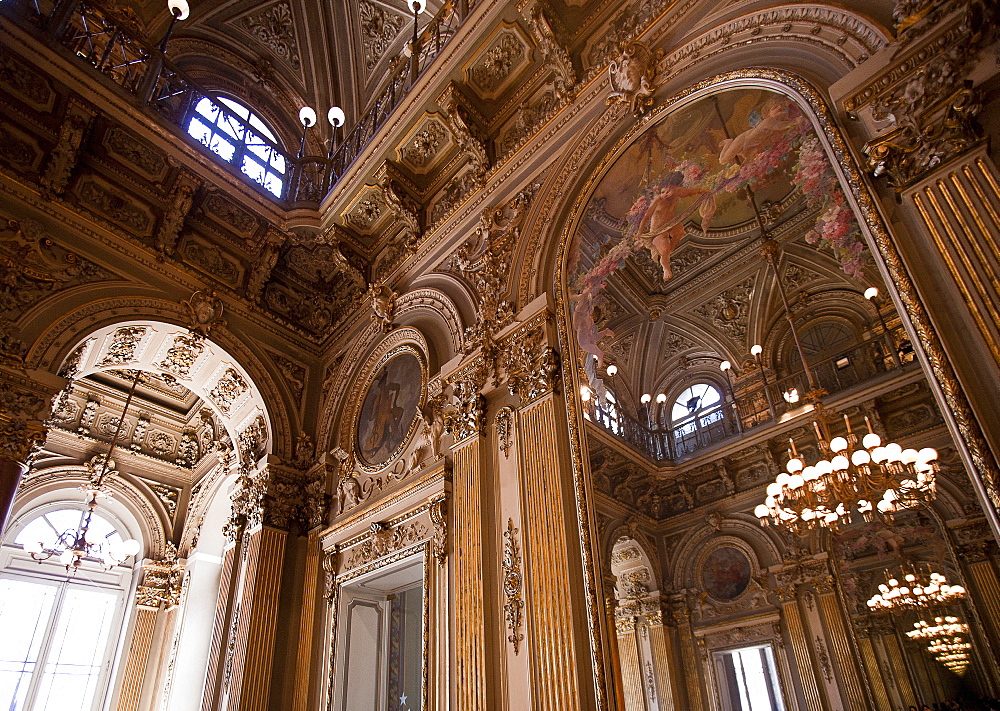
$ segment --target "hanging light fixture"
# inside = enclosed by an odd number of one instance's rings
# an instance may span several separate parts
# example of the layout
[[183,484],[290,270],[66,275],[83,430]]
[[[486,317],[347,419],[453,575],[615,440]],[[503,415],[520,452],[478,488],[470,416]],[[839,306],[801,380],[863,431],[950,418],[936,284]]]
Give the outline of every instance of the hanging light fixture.
[[886,570],[886,581],[878,586],[879,592],[867,601],[867,606],[873,610],[911,609],[951,603],[965,597],[966,591],[962,585],[949,585],[944,576],[929,569],[921,570],[910,564],[904,566],[902,572],[894,577]]
[[834,529],[851,521],[852,516],[859,515],[866,521],[872,520],[875,510],[886,516],[914,506],[928,503],[936,497],[935,481],[937,452],[931,448],[905,450],[897,443],[882,444],[881,438],[873,432],[870,421],[865,418],[868,429],[859,446],[848,417],[844,415],[848,437],[835,437],[829,441],[824,437],[819,423],[814,420],[813,425],[823,457],[813,465],[806,466],[791,438],[786,473],[781,473],[767,488],[767,499],[753,511],[763,525],[773,524],[801,535],[818,527]]
[[963,675],[970,662],[971,645],[960,635],[969,633],[969,627],[956,616],[936,616],[932,623],[922,620],[915,623],[913,630],[906,632],[907,637],[915,641],[928,642],[927,651],[933,655],[937,661],[956,674]]
[[35,560],[40,562],[56,556],[68,571],[75,573],[81,566],[84,559],[100,560],[107,570],[124,562],[140,552],[141,544],[136,540],[131,538],[120,542],[94,541],[87,539],[99,497],[111,497],[113,493],[108,490],[108,481],[114,473],[115,463],[112,458],[122,430],[126,414],[133,398],[141,373],[137,369],[121,415],[118,420],[108,453],[94,457],[88,465],[90,476],[88,482],[80,487],[85,493],[87,500],[87,511],[76,529],[69,529],[58,535],[54,542],[47,544],[42,541],[27,541],[23,548]]

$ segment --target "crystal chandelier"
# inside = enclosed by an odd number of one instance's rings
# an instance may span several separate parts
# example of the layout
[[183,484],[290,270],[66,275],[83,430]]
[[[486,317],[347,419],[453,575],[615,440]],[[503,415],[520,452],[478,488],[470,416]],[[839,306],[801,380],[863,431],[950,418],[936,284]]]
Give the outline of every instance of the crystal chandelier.
[[57,536],[55,540],[47,544],[43,541],[27,541],[23,548],[35,560],[40,562],[56,556],[67,570],[75,573],[82,565],[84,559],[99,560],[107,570],[122,563],[139,552],[141,545],[136,539],[113,542],[88,540],[88,535],[99,497],[111,498],[112,494],[108,487],[109,480],[115,473],[115,464],[111,457],[117,445],[128,409],[134,395],[141,373],[137,369],[112,439],[108,453],[95,456],[87,466],[90,472],[89,480],[79,488],[85,492],[87,503],[87,511],[76,529],[67,529]]
[[971,644],[966,641],[959,635],[969,633],[969,627],[954,616],[939,616],[934,618],[934,625],[922,619],[915,623],[913,630],[906,632],[907,637],[916,641],[926,641],[930,644],[925,648],[941,663],[947,668],[958,675],[963,675],[970,662],[970,656]]
[[962,585],[949,585],[945,577],[939,573],[928,570],[923,572],[911,565],[903,568],[903,574],[892,578],[886,570],[886,582],[878,586],[879,592],[867,601],[867,606],[874,611],[926,607],[954,602],[964,597],[966,592]]
[[782,473],[766,488],[767,499],[753,511],[763,525],[772,524],[801,534],[822,526],[833,530],[860,514],[865,521],[872,521],[874,509],[886,516],[907,508],[928,503],[936,497],[935,481],[937,452],[931,448],[905,450],[897,443],[882,444],[881,438],[873,432],[869,418],[865,418],[868,431],[858,448],[858,438],[852,431],[848,415],[843,415],[848,437],[835,437],[829,441],[824,437],[818,422],[813,423],[823,458],[807,467],[791,439],[786,473]]

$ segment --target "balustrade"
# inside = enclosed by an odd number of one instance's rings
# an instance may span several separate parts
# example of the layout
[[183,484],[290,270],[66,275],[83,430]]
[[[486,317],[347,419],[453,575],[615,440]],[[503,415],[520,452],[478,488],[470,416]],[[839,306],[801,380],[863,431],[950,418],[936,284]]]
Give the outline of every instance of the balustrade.
[[[780,420],[785,414],[802,406],[801,398],[810,388],[804,372],[799,372],[766,382],[748,384],[746,377],[735,385],[735,400],[727,394],[724,401],[669,424],[662,424],[662,416],[655,414],[668,407],[650,406],[649,423],[643,423],[623,412],[619,403],[614,425],[595,397],[586,403],[588,416],[591,420],[625,441],[655,461],[683,459],[706,447],[725,441],[741,433]],[[810,364],[819,385],[831,395],[865,383],[885,374],[915,364],[913,346],[901,327],[866,340],[833,357]]]
[[[140,38],[140,30],[123,14],[92,0],[63,0],[57,3],[43,22],[33,22],[76,57],[181,130],[187,136],[186,126],[191,110],[201,99],[213,96],[166,58],[161,50]],[[261,139],[284,157],[288,166],[280,198],[289,203],[319,203],[346,172],[409,92],[419,77],[439,55],[473,6],[472,2],[459,2],[457,7],[449,0],[419,33],[416,47],[407,47],[408,55],[393,59],[385,85],[331,157],[313,156],[294,158],[266,139]],[[38,4],[21,0],[14,15],[27,16],[35,20],[41,17]],[[232,125],[249,129],[240,118],[221,105],[219,110]]]

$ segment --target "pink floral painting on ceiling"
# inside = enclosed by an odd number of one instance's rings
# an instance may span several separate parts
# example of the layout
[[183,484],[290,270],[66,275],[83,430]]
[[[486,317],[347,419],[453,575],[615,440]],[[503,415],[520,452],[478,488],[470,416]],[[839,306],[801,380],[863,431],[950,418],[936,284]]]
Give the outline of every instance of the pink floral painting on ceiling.
[[594,314],[601,302],[601,291],[610,276],[623,267],[627,259],[643,251],[658,267],[665,282],[673,278],[670,256],[693,230],[707,235],[713,228],[724,230],[743,224],[759,224],[761,211],[773,204],[795,202],[803,205],[814,217],[805,241],[830,248],[848,276],[861,278],[865,260],[861,231],[812,124],[797,104],[786,96],[768,90],[743,88],[716,93],[673,112],[640,135],[608,169],[590,199],[588,215],[600,210],[604,229],[596,249],[579,239],[571,255],[573,325],[580,347],[602,364],[604,354],[600,343],[615,334],[596,325]]

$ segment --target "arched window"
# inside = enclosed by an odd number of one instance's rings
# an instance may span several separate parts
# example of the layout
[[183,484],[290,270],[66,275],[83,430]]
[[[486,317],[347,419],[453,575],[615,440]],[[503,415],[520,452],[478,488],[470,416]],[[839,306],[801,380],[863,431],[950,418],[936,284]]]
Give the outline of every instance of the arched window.
[[671,410],[670,431],[672,432],[674,456],[680,457],[724,438],[729,435],[725,420],[725,409],[722,405],[722,398],[719,389],[707,382],[700,382],[687,387],[675,400]]
[[260,116],[244,105],[228,97],[218,96],[212,98],[204,97],[196,104],[187,122],[187,132],[227,163],[237,166],[252,181],[262,186],[276,197],[281,197],[284,190],[287,160],[274,133],[266,124]]
[[672,409],[671,421],[676,422],[692,416],[698,412],[718,404],[721,399],[719,391],[712,385],[708,383],[696,383],[683,391],[676,399]]
[[[26,549],[39,542],[50,550],[67,531],[75,534],[86,511],[64,503],[34,516],[23,526],[11,525],[8,538],[0,549],[0,655],[0,708],[21,711],[40,711],[57,708],[61,711],[91,711],[104,707],[112,668],[111,662],[123,629],[126,593],[131,587],[133,569],[125,564],[106,569],[101,560],[86,558],[78,571],[70,574],[56,556],[38,563]],[[94,513],[87,534],[88,541],[114,547],[130,536],[107,518]]]
[[617,400],[614,394],[610,389],[606,389],[604,397],[597,396],[595,399],[595,407],[596,419],[600,423],[607,429],[616,434],[620,434],[621,430],[621,424]]

